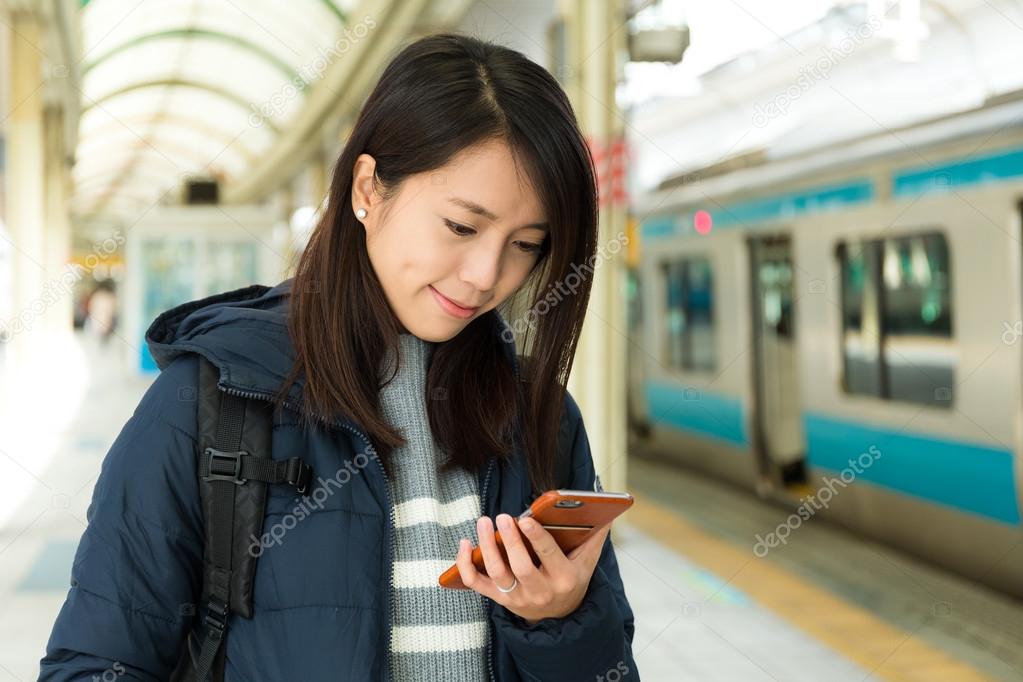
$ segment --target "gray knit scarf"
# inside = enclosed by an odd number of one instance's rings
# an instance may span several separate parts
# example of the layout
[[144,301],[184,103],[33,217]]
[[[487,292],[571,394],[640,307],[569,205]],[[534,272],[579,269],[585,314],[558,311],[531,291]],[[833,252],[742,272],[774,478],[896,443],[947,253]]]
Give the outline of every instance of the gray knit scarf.
[[[487,656],[489,629],[483,597],[473,590],[451,590],[438,586],[437,577],[454,561],[460,537],[466,537],[476,544],[475,520],[482,514],[476,476],[460,468],[442,477],[438,470],[445,457],[431,434],[427,412],[426,379],[428,366],[435,345],[409,333],[400,334],[399,348],[401,356],[396,377],[380,390],[381,412],[390,424],[400,430],[407,443],[393,451],[394,477],[389,482],[395,521],[393,552],[392,628],[389,649],[391,678],[396,682],[420,681],[482,681],[488,678]],[[384,377],[390,377],[396,355],[389,348],[384,358]]]

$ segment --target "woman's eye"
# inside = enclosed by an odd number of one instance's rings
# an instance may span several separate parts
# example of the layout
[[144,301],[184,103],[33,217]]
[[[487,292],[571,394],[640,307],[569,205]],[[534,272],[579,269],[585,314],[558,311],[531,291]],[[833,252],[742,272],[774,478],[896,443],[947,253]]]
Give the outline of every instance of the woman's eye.
[[444,221],[451,231],[460,236],[466,236],[475,232],[473,229],[446,219]]
[[[468,236],[475,233],[474,229],[444,218],[444,222],[452,232],[459,236]],[[532,254],[540,253],[543,247],[542,243],[538,244],[536,243],[519,241],[515,243],[521,252]]]
[[526,242],[517,242],[521,250],[527,253],[539,253],[541,250],[543,245],[534,243]]

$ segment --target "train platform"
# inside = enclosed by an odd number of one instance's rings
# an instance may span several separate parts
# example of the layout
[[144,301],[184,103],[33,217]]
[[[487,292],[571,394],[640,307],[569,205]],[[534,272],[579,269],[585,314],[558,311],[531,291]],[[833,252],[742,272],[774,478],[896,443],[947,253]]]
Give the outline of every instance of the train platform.
[[1023,680],[1023,602],[921,562],[825,522],[806,523],[785,543],[761,557],[754,550],[757,535],[777,526],[791,512],[754,498],[746,491],[630,452],[629,486],[638,500],[626,516],[616,545],[630,598],[639,615],[635,645],[643,678],[671,680],[914,680]]
[[[921,681],[1023,680],[1023,604],[966,580],[932,568],[822,522],[805,524],[786,546],[759,558],[753,551],[756,533],[773,526],[788,513],[737,489],[643,457],[630,456],[629,482],[638,502],[615,526],[615,541],[626,590],[636,614],[634,653],[643,680],[771,681],[864,680]],[[0,426],[0,638],[0,682],[35,680],[48,635],[68,589],[71,564],[103,457],[150,381],[113,369],[107,349],[72,338],[51,369],[66,377],[61,395],[6,386],[6,422]]]

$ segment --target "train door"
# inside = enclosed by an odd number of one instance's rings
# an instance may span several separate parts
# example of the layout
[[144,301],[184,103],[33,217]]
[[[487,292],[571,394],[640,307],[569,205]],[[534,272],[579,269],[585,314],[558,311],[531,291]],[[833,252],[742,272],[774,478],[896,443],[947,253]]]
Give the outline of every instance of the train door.
[[766,479],[786,485],[805,483],[805,447],[803,438],[794,324],[794,268],[790,238],[786,235],[752,237],[750,241],[752,332],[754,395],[753,415],[754,445],[761,474]]

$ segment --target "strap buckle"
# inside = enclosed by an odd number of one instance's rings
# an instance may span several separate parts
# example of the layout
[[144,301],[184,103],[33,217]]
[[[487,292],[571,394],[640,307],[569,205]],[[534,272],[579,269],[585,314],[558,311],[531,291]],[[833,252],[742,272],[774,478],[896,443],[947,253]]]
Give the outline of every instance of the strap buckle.
[[288,460],[285,478],[287,483],[294,486],[299,494],[305,495],[308,491],[312,482],[312,467],[299,458],[295,457]]
[[221,639],[227,627],[227,620],[229,613],[229,609],[228,604],[216,599],[212,599],[207,603],[208,611],[204,619],[205,623],[209,629],[210,637],[217,640]]
[[227,452],[221,451],[211,447],[206,447],[203,453],[208,456],[208,473],[201,478],[205,481],[220,480],[228,481],[240,485],[244,484],[249,480],[241,477],[242,465],[242,457],[250,455],[247,451]]

